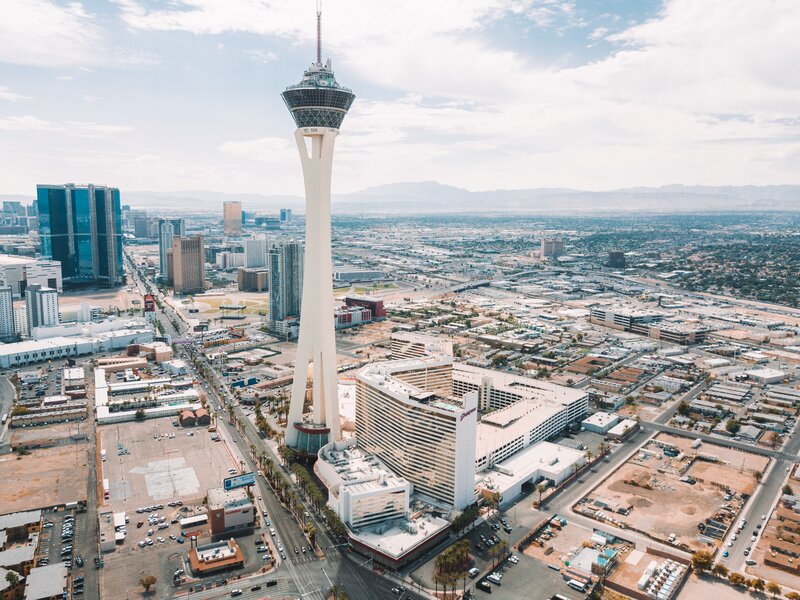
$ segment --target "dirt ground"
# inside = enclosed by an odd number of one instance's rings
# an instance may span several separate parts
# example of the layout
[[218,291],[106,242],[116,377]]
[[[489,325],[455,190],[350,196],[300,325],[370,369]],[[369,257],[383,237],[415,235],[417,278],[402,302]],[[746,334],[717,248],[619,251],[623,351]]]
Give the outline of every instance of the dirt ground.
[[751,471],[737,469],[733,466],[724,464],[695,461],[687,473],[688,476],[694,477],[700,480],[709,481],[724,482],[729,488],[738,492],[751,495],[755,487],[756,481]]
[[[126,310],[131,308],[141,310],[143,298],[140,294],[136,293],[134,286],[132,292],[128,292],[126,287],[121,287],[107,290],[86,290],[74,294],[67,293],[59,295],[59,304],[62,308],[71,305],[78,305],[83,302],[87,302],[91,305],[96,306],[103,310],[115,309]],[[138,304],[134,303],[135,300]]]
[[34,446],[41,445],[47,445],[55,442],[59,440],[65,440],[74,435],[84,435],[88,436],[90,428],[88,422],[74,422],[50,425],[46,427],[37,427],[15,428],[11,429],[12,435],[11,439],[13,447],[25,446],[29,444]]
[[692,439],[661,433],[654,438],[659,441],[672,444],[684,452],[691,454],[701,453],[715,456],[721,461],[728,464],[738,472],[740,470],[759,471],[764,472],[769,462],[769,458],[762,456],[748,453],[733,449],[707,443],[704,442],[698,449],[691,449]]
[[83,444],[35,450],[28,455],[7,454],[0,458],[0,514],[46,507],[87,499],[88,473],[88,445]]

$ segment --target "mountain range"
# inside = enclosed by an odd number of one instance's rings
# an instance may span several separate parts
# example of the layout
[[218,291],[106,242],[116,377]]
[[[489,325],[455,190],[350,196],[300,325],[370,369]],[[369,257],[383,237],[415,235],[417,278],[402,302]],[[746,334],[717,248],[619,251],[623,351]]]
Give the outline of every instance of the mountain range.
[[[800,211],[800,185],[742,186],[693,186],[677,185],[625,188],[607,191],[585,191],[563,188],[539,188],[512,190],[471,191],[433,181],[386,184],[347,194],[333,195],[333,212],[382,214],[397,213],[498,213],[539,213],[543,214],[640,212],[663,213],[720,212]],[[122,190],[123,203],[136,208],[148,209],[168,207],[174,210],[215,211],[226,200],[240,200],[245,211],[272,212],[280,208],[304,209],[304,199],[298,196],[225,193],[198,190],[169,192],[135,191]],[[32,200],[23,196],[0,195],[0,200]]]

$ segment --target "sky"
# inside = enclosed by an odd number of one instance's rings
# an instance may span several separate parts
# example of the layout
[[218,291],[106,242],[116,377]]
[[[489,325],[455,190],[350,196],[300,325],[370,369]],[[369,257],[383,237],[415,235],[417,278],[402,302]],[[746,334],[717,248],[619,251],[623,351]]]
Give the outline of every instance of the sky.
[[[800,3],[796,0],[508,0],[325,0],[323,8],[323,57],[331,57],[337,79],[358,95],[337,139],[332,191],[342,194],[388,183],[431,180],[472,190],[554,187],[596,190],[678,183],[724,185],[800,183]],[[294,124],[279,95],[287,85],[298,82],[315,55],[315,0],[0,0],[0,193],[34,195],[36,183],[89,182],[142,191],[201,190],[302,195],[300,163],[292,136]]]

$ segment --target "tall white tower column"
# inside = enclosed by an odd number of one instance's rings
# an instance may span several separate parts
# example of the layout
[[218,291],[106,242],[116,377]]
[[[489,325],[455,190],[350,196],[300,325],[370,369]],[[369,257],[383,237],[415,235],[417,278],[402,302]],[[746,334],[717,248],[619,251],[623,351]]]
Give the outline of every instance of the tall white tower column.
[[[307,456],[316,456],[318,449],[327,443],[341,438],[339,415],[332,278],[331,229],[331,181],[334,144],[340,126],[355,97],[351,90],[337,83],[329,60],[323,65],[321,60],[320,31],[321,14],[317,9],[318,40],[316,61],[305,71],[301,82],[286,89],[281,95],[296,124],[295,138],[300,155],[306,194],[306,238],[299,336],[291,401],[285,439],[286,445]],[[310,417],[303,416],[306,395],[306,385],[310,365],[312,369],[312,409]]]
[[300,328],[291,401],[286,434],[286,444],[291,447],[297,447],[301,430],[294,426],[301,422],[306,392],[306,384],[309,365],[313,363],[312,410],[311,422],[300,428],[328,428],[328,441],[337,440],[341,437],[337,388],[337,375],[332,278],[331,231],[331,180],[334,145],[338,129],[309,127],[296,129],[295,136],[301,160],[306,194],[306,222],[304,270]]

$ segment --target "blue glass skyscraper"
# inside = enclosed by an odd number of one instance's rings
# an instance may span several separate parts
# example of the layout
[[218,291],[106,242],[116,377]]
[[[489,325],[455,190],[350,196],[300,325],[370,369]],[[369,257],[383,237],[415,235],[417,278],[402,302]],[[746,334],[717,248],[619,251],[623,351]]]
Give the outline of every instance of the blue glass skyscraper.
[[41,253],[43,257],[61,261],[64,284],[101,283],[118,286],[125,282],[122,258],[122,239],[120,194],[118,189],[103,186],[66,184],[62,185],[37,185],[37,200]]

